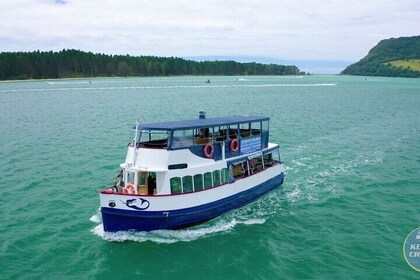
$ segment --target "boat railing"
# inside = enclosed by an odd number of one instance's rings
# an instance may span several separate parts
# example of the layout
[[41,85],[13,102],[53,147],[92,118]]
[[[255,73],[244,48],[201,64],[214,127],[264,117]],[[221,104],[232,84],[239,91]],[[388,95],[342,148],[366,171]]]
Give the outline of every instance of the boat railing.
[[213,141],[212,137],[195,137],[194,140],[195,144],[199,144],[197,145],[203,144],[212,143],[212,139]]

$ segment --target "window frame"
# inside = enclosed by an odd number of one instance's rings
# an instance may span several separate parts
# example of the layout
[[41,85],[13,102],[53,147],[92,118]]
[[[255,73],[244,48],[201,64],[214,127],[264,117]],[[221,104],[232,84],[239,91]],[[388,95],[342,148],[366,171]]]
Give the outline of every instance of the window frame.
[[[187,176],[182,177],[182,193],[187,193],[192,192],[194,191],[193,180],[193,176],[189,175],[185,175]],[[186,182],[189,177],[190,181],[190,189],[186,190]]]
[[[229,181],[229,171],[227,167],[220,169],[221,183],[222,185],[227,184]],[[225,173],[225,177],[224,176],[223,174]],[[225,181],[224,178],[226,179]]]
[[[208,143],[213,143],[214,141],[214,134],[213,127],[200,127],[202,128],[197,128],[193,129],[193,145],[198,146],[202,146],[207,144]],[[204,132],[207,128],[208,130],[208,137],[203,137],[205,136],[205,132]]]
[[[133,171],[126,170],[126,178],[125,183],[128,184],[135,185],[136,177],[136,173],[137,172]],[[131,179],[133,180],[130,180]]]
[[[228,126],[228,138],[229,140],[234,139],[238,139],[240,136],[239,128],[239,124],[231,124],[229,125]],[[236,133],[231,133],[231,130],[236,131]],[[231,136],[235,136],[236,137],[231,137]]]
[[[185,129],[183,130],[174,130],[172,134],[171,148],[174,149],[179,149],[186,148],[190,147],[194,145],[194,130],[192,129]],[[188,131],[191,134],[187,134]],[[178,135],[179,132],[182,135]]]
[[[250,126],[250,132],[251,136],[257,136],[261,135],[262,131],[261,126],[261,121],[254,121],[256,122],[252,122]],[[257,128],[254,129],[254,126],[257,125]],[[258,130],[258,134],[257,132]]]
[[[205,172],[203,175],[204,189],[209,189],[213,187],[213,176],[211,171],[209,172]],[[208,181],[208,177],[206,180],[206,174],[209,174],[210,178],[210,186],[207,186],[206,181],[207,179]]]
[[[171,131],[169,130],[144,129],[143,130],[142,128],[139,132],[138,141],[138,147],[151,148],[168,148],[171,136]],[[166,137],[167,138],[163,137],[156,139],[152,139],[152,135],[166,135]],[[148,139],[143,139],[144,135],[148,135]],[[158,142],[163,142],[164,143],[160,143]],[[153,142],[157,142],[158,143],[153,143]]]
[[262,133],[270,131],[269,130],[269,120],[264,120],[262,121],[261,122],[261,131]]
[[[221,185],[221,177],[220,170],[215,170],[212,172],[213,182],[213,187],[216,187]],[[218,179],[217,177],[218,175]],[[219,184],[216,184],[217,183]]]
[[[228,126],[226,125],[220,125],[222,126],[217,126],[213,127],[213,133],[214,137],[213,137],[215,142],[217,143],[224,142],[228,140]],[[224,130],[226,132],[221,136],[220,137],[220,132]],[[217,132],[216,130],[217,128]]]
[[[193,185],[194,191],[199,191],[204,190],[204,185],[203,174],[199,173],[201,174],[195,174],[193,177]],[[197,189],[196,186],[196,177],[198,178],[199,175],[201,179],[201,189]]]
[[[171,194],[182,194],[182,182],[181,177],[173,177],[171,178],[170,179],[170,184]],[[179,185],[180,191],[178,192],[174,192],[173,189],[173,180],[179,180]]]
[[252,136],[251,129],[251,122],[247,122],[245,123],[241,123],[239,126],[239,131],[240,137],[244,139],[248,138]]
[[172,164],[168,165],[168,170],[184,169],[188,168],[188,164],[186,163],[181,163],[177,164]]

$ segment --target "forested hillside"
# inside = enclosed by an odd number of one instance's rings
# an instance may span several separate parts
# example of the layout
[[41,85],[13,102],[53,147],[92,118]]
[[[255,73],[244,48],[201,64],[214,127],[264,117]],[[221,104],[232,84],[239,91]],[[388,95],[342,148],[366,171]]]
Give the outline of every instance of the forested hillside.
[[91,52],[85,52],[78,50],[64,50],[59,52],[42,52],[38,51],[32,52],[6,52],[0,53],[0,80],[17,79],[34,79],[59,78],[114,76],[158,76],[181,75],[293,75],[302,74],[296,66],[288,66],[273,64],[247,63],[240,63],[233,61],[206,61],[200,62],[173,57],[139,56],[95,54]]
[[393,38],[381,41],[373,48],[369,51],[368,55],[358,62],[347,67],[341,74],[352,75],[383,76],[414,77],[420,77],[420,71],[415,67],[417,59],[420,59],[420,36],[415,36],[413,37],[407,37]]

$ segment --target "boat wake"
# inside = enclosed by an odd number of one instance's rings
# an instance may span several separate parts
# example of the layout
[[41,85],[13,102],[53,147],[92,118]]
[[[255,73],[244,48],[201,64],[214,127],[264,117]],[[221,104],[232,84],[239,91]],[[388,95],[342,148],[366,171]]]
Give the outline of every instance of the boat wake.
[[282,83],[280,84],[248,84],[216,85],[179,85],[157,86],[139,86],[117,87],[79,87],[59,88],[55,88],[39,89],[40,88],[27,89],[0,90],[0,92],[35,92],[58,91],[63,91],[86,90],[122,90],[145,89],[168,89],[191,88],[238,88],[245,87],[256,88],[285,87],[325,87],[336,86],[338,83],[316,83],[304,84],[299,83],[295,84],[289,83]]
[[172,244],[178,242],[188,242],[210,237],[219,234],[226,234],[230,232],[236,227],[240,225],[246,226],[251,225],[264,224],[270,216],[274,214],[279,208],[275,206],[278,201],[278,194],[274,191],[255,202],[238,209],[234,210],[208,222],[189,228],[177,230],[159,230],[148,232],[125,231],[113,232],[105,232],[103,229],[102,218],[99,208],[97,213],[90,218],[91,222],[98,224],[90,231],[94,234],[107,241],[116,242],[121,242],[130,241],[142,243],[148,241],[156,243]]
[[50,85],[61,85],[82,84],[92,84],[92,81],[60,81],[56,82],[50,81],[45,82]]
[[[369,143],[364,142],[363,148],[354,153],[341,152],[347,151],[346,147],[349,141],[359,141],[353,136],[358,135],[364,137],[369,134],[368,130],[368,126],[358,128],[357,132],[353,129],[340,133],[321,137],[312,141],[295,147],[285,152],[289,157],[294,159],[289,160],[285,159],[286,164],[285,171],[289,176],[287,182],[287,189],[285,189],[285,197],[288,202],[297,203],[311,201],[321,201],[331,197],[340,196],[343,192],[343,188],[353,181],[353,178],[362,178],[367,181],[372,180],[378,180],[375,175],[371,170],[376,167],[382,165],[386,159],[388,154],[394,153],[409,143],[415,142],[418,137],[418,131],[414,130],[409,133],[379,145],[369,146]],[[329,151],[325,151],[321,154],[316,154],[311,151],[319,151],[326,148],[327,146]],[[328,153],[332,149],[336,151],[337,154]]]
[[126,241],[143,242],[149,241],[157,243],[161,243],[170,244],[178,242],[188,242],[212,236],[218,233],[226,233],[231,231],[236,226],[240,224],[248,225],[257,224],[261,224],[266,221],[263,219],[256,219],[242,220],[244,221],[233,219],[228,220],[223,218],[218,220],[215,222],[210,222],[197,226],[186,229],[176,230],[159,230],[148,232],[125,231],[113,232],[104,232],[102,222],[92,229],[91,232],[105,240],[115,242],[122,242]]

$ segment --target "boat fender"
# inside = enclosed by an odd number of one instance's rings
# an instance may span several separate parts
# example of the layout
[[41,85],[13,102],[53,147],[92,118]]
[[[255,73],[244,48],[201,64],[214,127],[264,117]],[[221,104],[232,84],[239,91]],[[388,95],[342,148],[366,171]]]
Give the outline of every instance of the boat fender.
[[204,147],[203,149],[203,153],[206,158],[212,158],[214,153],[214,148],[212,144],[211,143],[207,143]]
[[230,150],[234,153],[238,152],[240,144],[238,140],[239,139],[233,139],[232,141],[231,139],[230,146]]
[[135,187],[133,185],[129,184],[128,184],[124,187],[123,192],[125,194],[133,194],[137,195],[137,191]]

